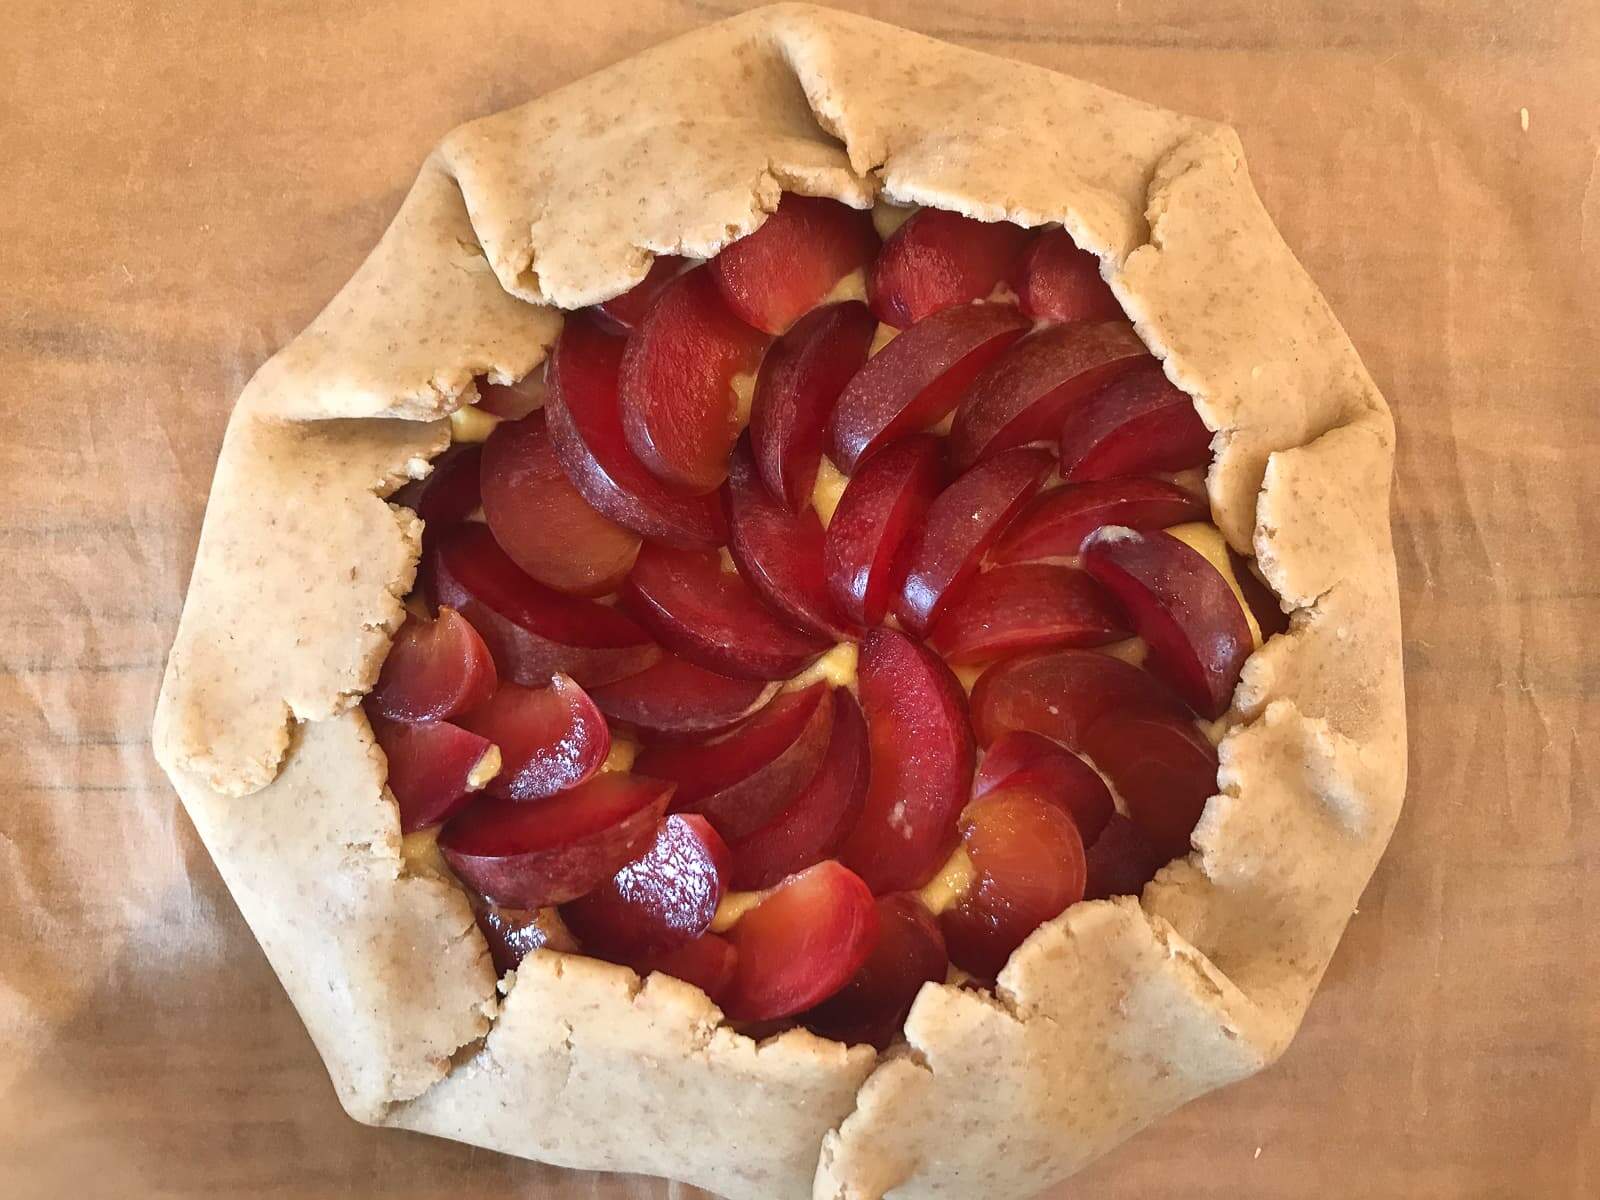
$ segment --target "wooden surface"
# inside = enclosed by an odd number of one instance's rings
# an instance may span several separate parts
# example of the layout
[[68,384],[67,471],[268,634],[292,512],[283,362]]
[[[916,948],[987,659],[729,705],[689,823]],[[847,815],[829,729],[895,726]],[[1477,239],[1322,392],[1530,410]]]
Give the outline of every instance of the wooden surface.
[[[688,1190],[563,1173],[405,1134],[368,1131],[343,1118],[311,1045],[149,754],[147,727],[228,408],[249,373],[316,313],[375,242],[431,142],[459,120],[530,97],[739,5],[611,0],[243,4],[230,0],[65,5],[11,0],[0,19],[0,567],[0,1196],[663,1196]],[[1263,200],[1347,324],[1394,408],[1400,429],[1396,524],[1406,623],[1412,783],[1405,817],[1295,1046],[1268,1074],[1189,1106],[1060,1191],[1082,1197],[1592,1197],[1600,1194],[1600,830],[1594,788],[1600,681],[1596,459],[1600,454],[1600,34],[1593,5],[1483,0],[1281,2],[884,0],[850,6],[982,49],[1048,65],[1240,127]]]

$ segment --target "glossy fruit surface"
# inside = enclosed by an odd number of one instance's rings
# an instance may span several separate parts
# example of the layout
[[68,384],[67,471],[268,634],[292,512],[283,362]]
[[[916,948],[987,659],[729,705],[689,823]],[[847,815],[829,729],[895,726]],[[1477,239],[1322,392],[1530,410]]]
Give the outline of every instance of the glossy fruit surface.
[[1133,369],[1066,411],[1059,438],[1062,478],[1074,482],[1165,471],[1178,471],[1205,466],[1210,458],[1211,433],[1205,426],[1188,395],[1167,380],[1159,364],[1151,363]]
[[878,939],[878,917],[874,899],[864,882],[835,861],[826,861],[787,879],[736,924],[728,937],[737,952],[737,968],[722,1008],[734,1020],[757,1021],[787,1017],[815,1006],[844,986],[866,961]]
[[577,945],[553,908],[527,909],[500,906],[479,898],[473,898],[474,917],[488,947],[498,976],[517,968],[529,952],[543,948],[571,952],[577,950]]
[[1056,486],[1041,493],[1018,515],[992,549],[990,556],[995,563],[1016,563],[1044,558],[1077,556],[1085,537],[1103,526],[1116,525],[1139,529],[1157,529],[1210,517],[1206,499],[1164,480],[1144,477],[1127,477]]
[[737,573],[725,571],[716,552],[682,550],[646,543],[621,591],[629,611],[668,649],[706,669],[734,677],[773,680],[787,679],[800,671],[828,647],[826,642],[804,633],[776,616]]
[[1079,248],[1065,229],[1057,228],[1037,233],[1019,256],[1012,273],[1012,285],[1023,311],[1036,320],[1055,322],[1104,320],[1123,316],[1122,310],[1109,286],[1101,276],[1099,259],[1093,254]]
[[868,274],[869,302],[880,320],[904,329],[939,311],[987,297],[1006,276],[1027,241],[1028,231],[1008,222],[985,222],[937,208],[922,208],[905,221],[887,241]]
[[751,445],[759,472],[773,498],[795,513],[810,502],[830,414],[844,387],[865,362],[878,322],[860,301],[848,301],[822,307],[804,317],[769,349],[761,364],[753,397],[750,424]]
[[755,370],[767,339],[730,312],[707,268],[695,268],[669,282],[629,336],[619,375],[620,410],[627,444],[639,461],[668,487],[693,496],[715,491],[725,477],[727,457],[739,432],[734,376]]
[[579,784],[596,773],[610,752],[611,740],[607,723],[588,695],[570,677],[557,673],[544,688],[528,688],[512,683],[503,684],[488,702],[459,718],[459,724],[500,747],[502,768],[485,789],[489,795],[519,800],[535,800]]
[[448,718],[482,704],[493,694],[498,679],[489,649],[472,625],[455,610],[445,607],[430,622],[409,614],[397,634],[367,702],[368,709],[392,720],[421,721]]
[[833,410],[828,429],[829,455],[838,467],[849,474],[870,454],[902,436],[933,426],[949,414],[977,375],[1029,329],[1027,319],[1013,305],[979,304],[947,309],[914,324],[871,357],[846,386]]
[[839,611],[856,625],[869,626],[880,623],[905,579],[903,548],[925,522],[927,510],[944,484],[942,445],[933,435],[917,434],[898,441],[864,463],[845,488],[824,536],[824,570],[829,593]]
[[1088,726],[1108,710],[1189,718],[1189,710],[1171,691],[1144,670],[1094,650],[1070,649],[1002,661],[988,667],[975,683],[971,695],[973,726],[980,744],[987,746],[1009,731],[1024,730],[1043,735],[1072,749],[1081,749]]
[[1098,322],[1084,322],[1044,327],[1011,346],[976,379],[957,407],[950,434],[951,454],[958,469],[1005,449],[1030,443],[1057,439],[1066,413],[1091,393],[1138,364],[1151,361],[1146,348],[1125,319]]
[[414,723],[390,721],[368,712],[374,736],[387,761],[387,784],[399,808],[401,833],[409,833],[445,821],[474,798],[476,774],[493,747],[487,739],[445,721]]
[[641,672],[589,689],[591,698],[608,719],[623,722],[645,735],[692,736],[721,731],[749,714],[770,686],[761,680],[740,679],[711,672],[673,654],[666,654]]
[[768,607],[801,630],[830,642],[844,641],[853,633],[829,594],[824,563],[824,529],[816,512],[810,506],[792,513],[773,498],[758,475],[747,445],[742,441],[730,460],[727,499],[730,535],[729,550],[741,576]]
[[825,755],[809,781],[781,813],[732,844],[732,887],[743,891],[770,888],[787,876],[835,854],[861,813],[871,775],[866,726],[857,701],[847,689],[839,688],[831,692],[832,723]]
[[945,981],[949,961],[939,923],[912,893],[896,893],[877,899],[879,937],[868,959],[839,992],[802,1016],[803,1025],[822,1036],[849,1044],[870,1044],[882,1051],[894,1039],[924,983]]
[[637,326],[664,289],[687,266],[687,260],[676,255],[658,255],[652,262],[644,277],[629,290],[596,306],[596,311],[609,326],[627,332]]
[[643,669],[658,658],[661,651],[643,628],[619,609],[559,593],[529,578],[503,553],[486,525],[466,522],[441,539],[431,561],[431,577],[439,604],[456,608],[477,630],[492,654],[500,677],[529,686],[544,686],[555,672],[566,673],[585,686],[620,679]]
[[573,900],[606,880],[648,848],[671,795],[671,785],[618,772],[606,772],[577,787],[545,799],[523,802],[489,797],[469,806],[446,824],[438,839],[439,849],[456,876],[481,895],[497,903],[521,908],[538,908]]
[[640,536],[598,514],[569,482],[548,435],[544,414],[539,411],[522,420],[501,422],[483,445],[481,484],[484,517],[501,548],[527,575],[550,587],[572,595],[597,596],[613,591],[631,566],[640,546]]
[[627,444],[620,413],[619,379],[625,339],[605,332],[593,319],[579,312],[568,316],[548,366],[549,398],[545,408],[548,431],[567,476],[588,503],[604,517],[647,538],[682,547],[711,547],[726,541],[726,525],[719,496],[686,496],[672,491],[647,471]]
[[876,894],[920,888],[931,879],[957,844],[957,819],[969,796],[975,758],[972,729],[968,721],[966,697],[948,666],[931,651],[896,630],[881,626],[867,634],[860,653],[858,691],[870,735],[871,779],[862,815],[840,852],[841,861],[853,868]]
[[1019,448],[1000,453],[970,468],[934,499],[919,530],[913,532],[906,549],[906,572],[896,610],[902,622],[917,634],[925,633],[939,617],[948,599],[976,572],[983,553],[1043,483],[1055,464],[1048,452],[1039,449]]
[[610,959],[628,961],[677,947],[706,934],[721,900],[728,871],[729,853],[723,840],[703,817],[676,813],[662,820],[649,847],[637,858],[619,869],[610,879],[562,907],[562,918],[587,950]]
[[1061,808],[1021,791],[1000,788],[971,803],[961,819],[962,842],[977,874],[974,884],[940,920],[952,962],[982,979],[995,978],[1013,951],[1039,926],[1083,897],[1087,874],[1082,841],[1074,821]]
[[929,633],[929,643],[951,663],[961,665],[981,663],[1016,654],[1061,648],[1103,645],[1129,636],[1124,617],[1109,596],[1085,573],[1069,566],[1041,563],[1024,563],[993,568],[979,575],[958,592]]
[[1200,553],[1168,533],[1104,527],[1085,541],[1082,556],[1083,568],[1121,604],[1141,638],[1149,645],[1148,669],[1165,679],[1199,714],[1213,719],[1225,712],[1254,643],[1243,608],[1222,574]]
[[815,775],[827,751],[834,712],[826,686],[820,683],[795,691],[781,693],[755,714],[724,734],[702,742],[653,745],[640,752],[632,767],[635,773],[675,784],[674,810],[704,814],[726,839],[745,838],[786,810]]
[[841,278],[869,264],[880,245],[869,211],[855,210],[835,200],[784,193],[777,207],[754,232],[729,244],[712,261],[709,268],[729,308],[748,325],[770,334],[782,334],[824,298]]
[[712,1001],[720,1006],[736,971],[737,955],[731,943],[717,934],[707,933],[696,939],[668,949],[644,954],[629,964],[642,975],[657,972],[669,975],[700,988]]
[[974,779],[973,795],[976,799],[997,790],[1024,791],[1063,808],[1073,819],[1086,846],[1095,842],[1116,809],[1110,791],[1096,770],[1072,752],[1043,736],[1020,730],[1000,736],[986,750]]
[[1188,853],[1191,834],[1210,797],[1218,791],[1218,758],[1215,748],[1190,720],[1110,712],[1095,721],[1085,735],[1085,751],[1109,778],[1126,804],[1128,814],[1168,859]]

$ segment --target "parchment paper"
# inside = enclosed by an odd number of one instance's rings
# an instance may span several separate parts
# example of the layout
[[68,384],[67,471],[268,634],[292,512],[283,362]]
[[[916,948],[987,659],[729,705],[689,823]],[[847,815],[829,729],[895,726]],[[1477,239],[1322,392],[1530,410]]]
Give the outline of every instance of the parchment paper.
[[[743,4],[659,0],[245,5],[228,0],[79,4],[11,0],[0,14],[0,877],[0,1197],[668,1196],[691,1189],[566,1173],[346,1120],[309,1042],[148,752],[148,725],[228,407],[251,371],[313,315],[367,254],[434,139],[457,122],[545,91]],[[1352,333],[1395,411],[1400,431],[1396,520],[1406,623],[1412,781],[1406,814],[1296,1044],[1273,1071],[1188,1107],[1078,1178],[1063,1197],[1592,1197],[1600,1193],[1600,842],[1592,748],[1600,737],[1600,534],[1594,464],[1600,453],[1600,22],[1593,5],[1464,0],[1201,4],[1190,0],[884,0],[847,6],[932,34],[1057,68],[1240,128],[1262,197]]]

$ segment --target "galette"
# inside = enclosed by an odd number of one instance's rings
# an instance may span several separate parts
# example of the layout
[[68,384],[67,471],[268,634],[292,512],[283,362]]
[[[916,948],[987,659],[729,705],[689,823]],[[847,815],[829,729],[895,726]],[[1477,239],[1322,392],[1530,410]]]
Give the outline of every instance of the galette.
[[973,53],[846,14],[786,4],[728,20],[450,134],[430,158],[381,243],[328,308],[251,379],[231,418],[156,721],[156,751],[357,1120],[453,1138],[562,1166],[665,1175],[736,1198],[1026,1195],[1058,1181],[1188,1099],[1268,1066],[1287,1047],[1397,818],[1406,772],[1398,610],[1388,519],[1393,423],[1348,339],[1259,206],[1233,132],[1040,69]]

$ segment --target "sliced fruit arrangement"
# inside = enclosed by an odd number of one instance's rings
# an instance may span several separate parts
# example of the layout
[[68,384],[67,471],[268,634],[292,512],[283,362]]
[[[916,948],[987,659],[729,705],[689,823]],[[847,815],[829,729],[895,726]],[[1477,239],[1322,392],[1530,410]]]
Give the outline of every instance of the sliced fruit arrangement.
[[758,230],[730,245],[711,262],[710,269],[728,307],[747,324],[768,334],[781,334],[822,301],[844,276],[867,268],[880,248],[870,211],[859,211],[832,200],[787,193]]
[[866,362],[878,322],[865,304],[858,301],[845,301],[814,310],[774,344],[763,359],[754,390],[750,423],[752,447],[760,477],[776,502],[797,513],[811,498],[820,462],[828,419],[843,388]]
[[833,411],[828,430],[829,454],[840,468],[851,473],[864,458],[902,435],[935,426],[953,411],[974,378],[1028,330],[1028,321],[1016,307],[1005,304],[974,304],[942,309],[910,326],[869,359],[844,388]]
[[469,621],[490,650],[500,677],[530,686],[543,686],[555,672],[564,672],[584,686],[609,682],[639,671],[660,657],[660,649],[643,627],[619,609],[554,591],[524,574],[501,549],[487,525],[468,522],[446,535],[434,551],[429,572],[437,602],[454,608]]
[[640,548],[640,535],[601,516],[569,482],[547,430],[545,414],[539,410],[520,420],[501,422],[484,443],[481,462],[481,492],[483,513],[496,541],[517,566],[534,579],[556,590],[579,596],[596,596],[614,591],[631,566]]
[[868,301],[881,321],[905,329],[937,312],[988,297],[1007,276],[1029,236],[1026,231],[1008,222],[986,222],[935,208],[924,208],[909,217],[888,240],[868,274]]
[[1122,318],[1123,312],[1113,293],[1102,277],[1098,257],[1079,248],[1065,229],[1053,228],[1035,235],[1017,261],[1012,273],[1012,285],[1023,311],[1036,320],[1052,322],[1094,321]]
[[852,633],[829,592],[824,566],[824,528],[814,508],[805,507],[796,514],[777,501],[759,477],[749,449],[741,444],[731,459],[727,495],[730,535],[729,550],[741,576],[768,606],[802,630],[833,642],[847,639]]
[[828,643],[785,623],[736,572],[725,570],[717,552],[684,550],[647,543],[624,584],[622,593],[627,609],[669,649],[703,668],[741,678],[780,680],[796,674],[827,648]]
[[957,407],[950,434],[952,455],[958,467],[965,467],[1001,450],[1051,438],[1059,433],[1065,414],[1103,385],[1141,363],[1154,362],[1128,322],[1120,319],[1100,322],[1077,322],[1046,326],[1014,344],[977,378]]
[[666,781],[675,786],[673,810],[700,813],[726,838],[745,837],[781,814],[810,782],[827,752],[834,713],[825,685],[819,683],[800,690],[783,693],[732,730],[704,742],[656,745],[645,749],[633,762],[634,773]]
[[1052,457],[1043,449],[1017,448],[973,466],[934,499],[919,530],[914,533],[906,548],[906,572],[896,609],[902,623],[919,634],[925,633],[941,613],[949,597],[976,572],[981,556],[1023,505],[1033,496],[1055,465]]
[[1059,227],[1038,231],[921,209],[879,240],[872,215],[826,199],[787,195],[756,230],[704,264],[662,255],[627,293],[568,318],[545,370],[509,386],[479,381],[479,405],[497,418],[482,445],[452,446],[430,475],[394,495],[425,522],[419,589],[365,706],[407,841],[429,838],[468,896],[498,971],[512,971],[530,952],[582,953],[694,985],[755,1036],[797,1024],[836,1040],[889,1047],[926,983],[994,980],[1033,932],[1081,900],[1137,893],[1190,843],[1217,784],[1217,748],[1246,657],[1288,622],[1255,566],[1223,543],[1196,482],[1212,440],[1193,403],[1140,342],[1092,256]]
[[714,276],[698,267],[668,282],[628,338],[621,365],[620,399],[623,428],[629,446],[640,461],[669,487],[694,496],[715,490],[726,475],[728,454],[740,430],[735,377],[755,369],[767,338],[739,319],[728,306]]

